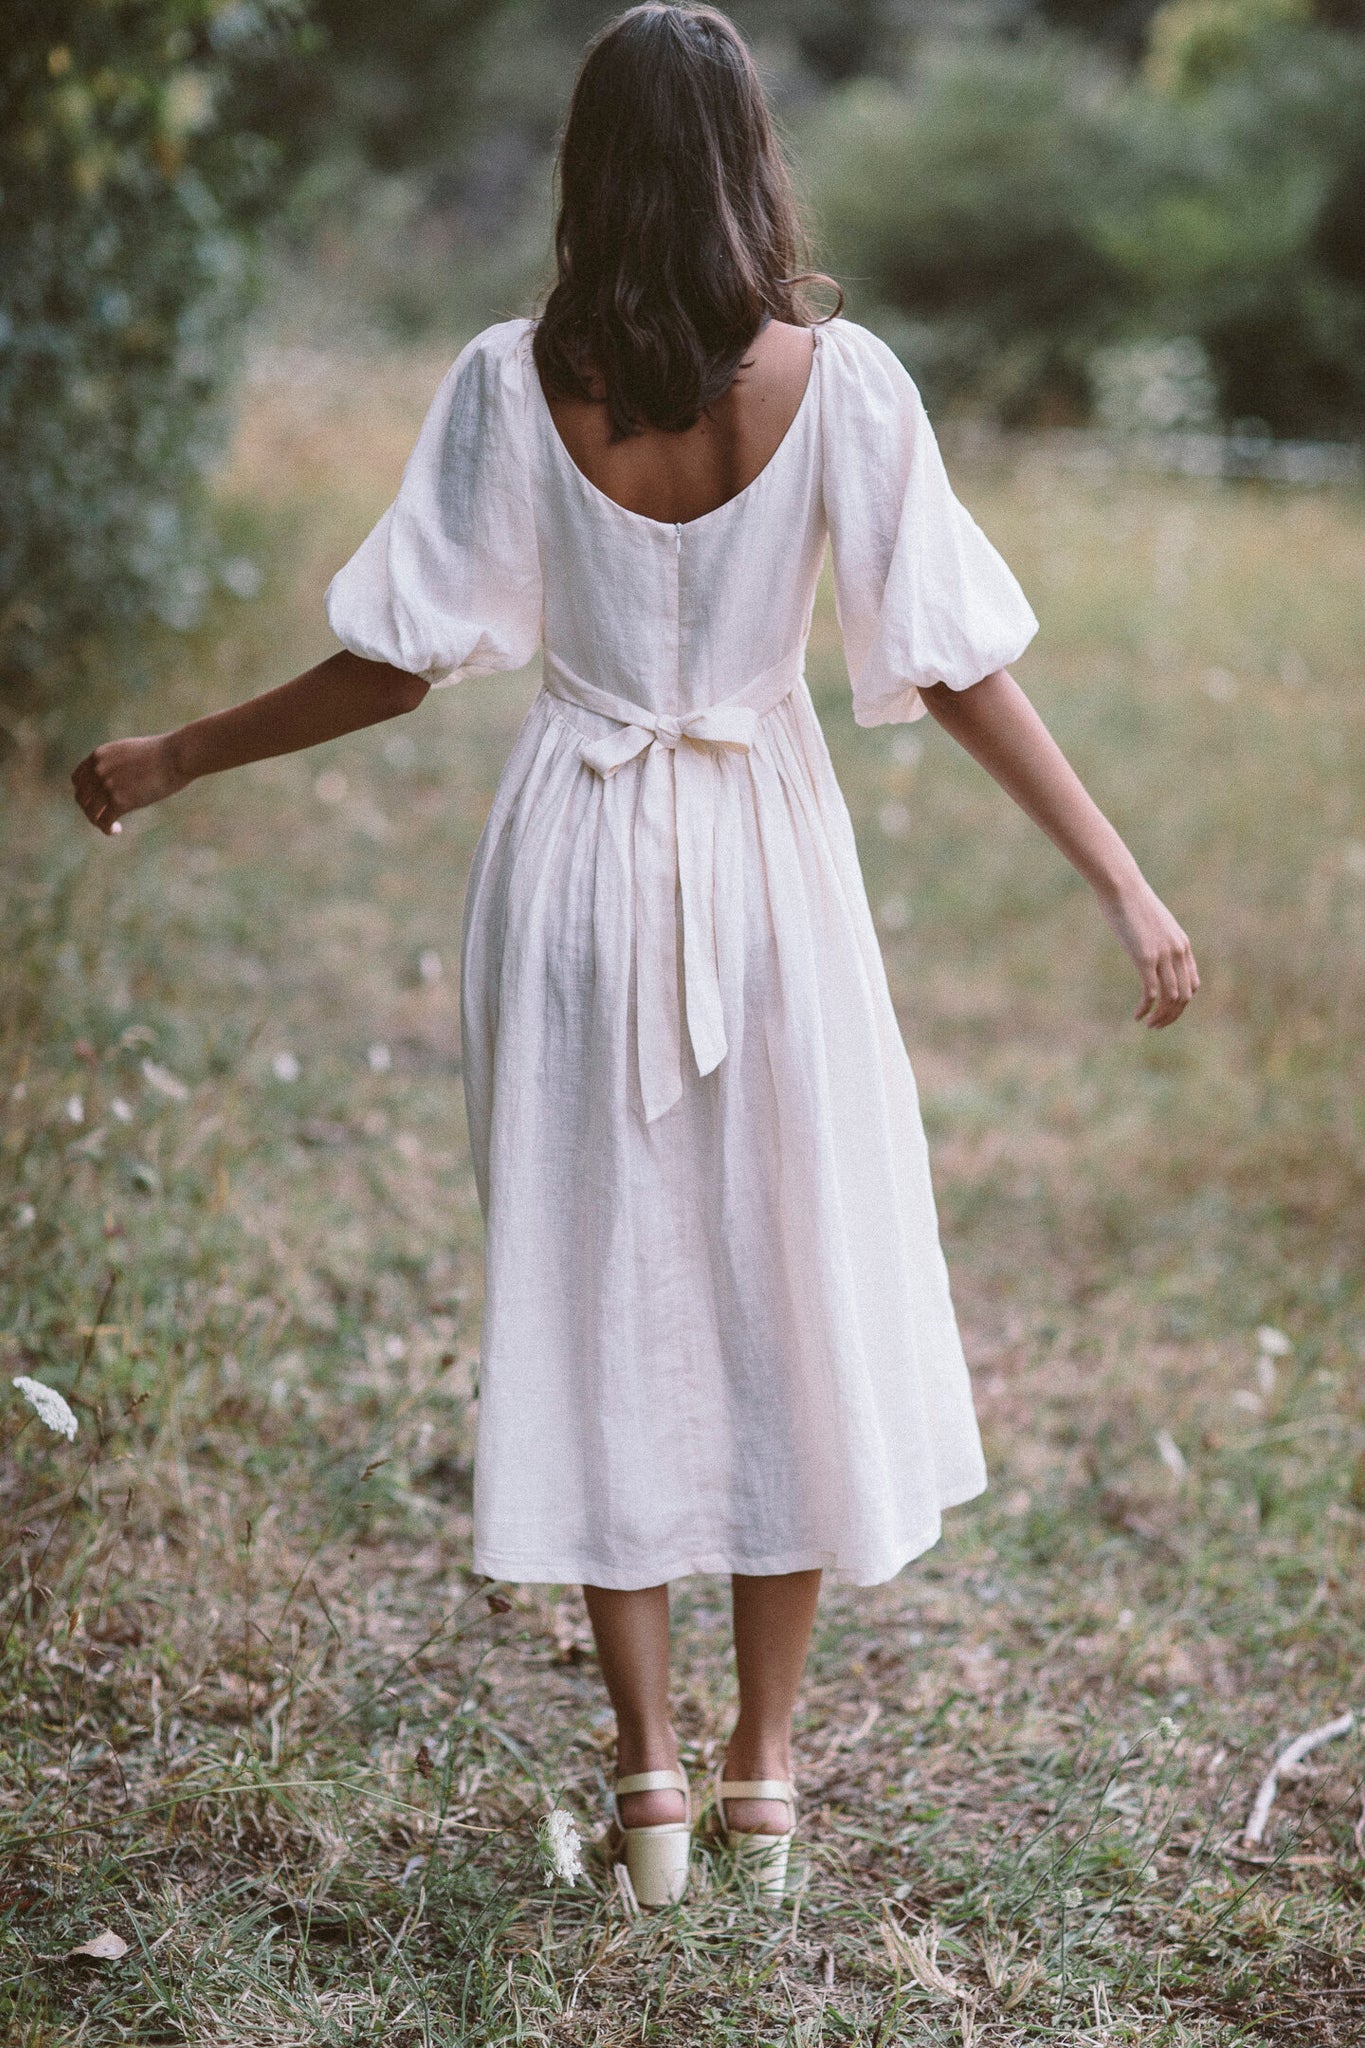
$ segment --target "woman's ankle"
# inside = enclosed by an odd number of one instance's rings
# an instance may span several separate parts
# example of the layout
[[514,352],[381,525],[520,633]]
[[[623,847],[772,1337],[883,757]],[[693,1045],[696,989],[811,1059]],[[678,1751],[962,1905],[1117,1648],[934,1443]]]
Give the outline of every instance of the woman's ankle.
[[[723,1782],[749,1782],[757,1780],[791,1781],[792,1767],[790,1726],[785,1730],[753,1730],[738,1722],[725,1751]],[[792,1825],[791,1807],[782,1799],[725,1798],[724,1823],[734,1833],[776,1834],[786,1832]]]
[[792,1771],[791,1725],[783,1729],[750,1728],[741,1720],[736,1723],[725,1749],[725,1774],[728,1779],[745,1780],[764,1778],[790,1780]]
[[645,1771],[677,1768],[680,1761],[676,1733],[669,1723],[643,1725],[623,1723],[618,1717],[616,1741],[616,1758],[617,1776],[623,1776]]
[[[618,1780],[644,1772],[679,1769],[679,1756],[676,1735],[670,1726],[624,1727],[618,1722],[616,1753],[616,1775]],[[685,1798],[680,1791],[666,1788],[617,1795],[622,1825],[629,1827],[647,1826],[682,1821],[685,1816]]]

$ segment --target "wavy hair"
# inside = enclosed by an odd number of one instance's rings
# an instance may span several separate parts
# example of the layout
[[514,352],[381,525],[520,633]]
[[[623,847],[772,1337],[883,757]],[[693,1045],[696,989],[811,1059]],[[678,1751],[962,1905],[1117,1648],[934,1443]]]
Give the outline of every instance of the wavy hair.
[[807,327],[820,322],[801,288],[822,276],[801,268],[806,241],[789,172],[776,137],[754,61],[740,34],[722,13],[702,5],[645,4],[633,7],[602,29],[589,45],[576,81],[558,152],[559,207],[555,235],[558,276],[534,330],[533,353],[542,384],[553,395],[605,400],[614,441],[651,427],[684,431],[726,391],[762,326],[772,317]]

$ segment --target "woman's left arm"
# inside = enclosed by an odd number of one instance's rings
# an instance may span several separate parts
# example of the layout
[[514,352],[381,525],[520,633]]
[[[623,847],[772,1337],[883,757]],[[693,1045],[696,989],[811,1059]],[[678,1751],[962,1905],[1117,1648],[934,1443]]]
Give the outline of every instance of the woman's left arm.
[[1090,796],[1010,671],[1001,669],[963,691],[940,684],[920,689],[926,708],[1047,835],[1096,892],[1104,916],[1132,958],[1141,978],[1142,998],[1134,1016],[1159,1029],[1177,1020],[1199,986],[1198,972],[1187,936],[1144,878],[1130,849]]
[[424,678],[342,648],[284,684],[237,705],[207,715],[167,733],[108,741],[95,748],[71,773],[76,800],[92,824],[107,835],[121,830],[120,816],[166,799],[199,777],[312,746],[415,709],[431,687]]

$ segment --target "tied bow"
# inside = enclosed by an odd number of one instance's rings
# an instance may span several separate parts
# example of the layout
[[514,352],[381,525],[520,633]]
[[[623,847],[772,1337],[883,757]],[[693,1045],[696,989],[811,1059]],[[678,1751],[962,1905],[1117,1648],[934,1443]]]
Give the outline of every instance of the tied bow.
[[722,703],[682,717],[646,714],[632,710],[633,723],[622,725],[616,732],[581,748],[584,763],[605,779],[652,746],[674,752],[682,742],[746,752],[752,747],[758,724],[757,714],[747,706]]
[[678,1102],[682,1093],[682,1025],[678,997],[678,908],[681,903],[683,990],[688,1035],[699,1076],[713,1073],[728,1053],[721,992],[715,890],[715,799],[723,755],[748,753],[756,740],[761,717],[789,694],[800,673],[799,655],[774,666],[734,696],[688,714],[658,714],[585,681],[547,654],[544,681],[552,694],[616,721],[617,730],[580,744],[584,764],[604,780],[644,756],[633,831],[637,1059],[645,1119],[651,1123]]

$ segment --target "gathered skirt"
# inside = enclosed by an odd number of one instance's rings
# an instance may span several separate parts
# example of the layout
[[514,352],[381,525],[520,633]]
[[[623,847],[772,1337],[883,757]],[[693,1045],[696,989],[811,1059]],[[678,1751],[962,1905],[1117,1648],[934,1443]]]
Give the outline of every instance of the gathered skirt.
[[[640,1588],[692,1573],[781,1573],[817,1567],[857,1585],[885,1581],[939,1538],[943,1510],[983,1490],[985,1467],[939,1234],[916,1085],[889,994],[848,814],[804,680],[798,678],[743,748],[707,747],[704,768],[644,754],[602,774],[584,756],[614,732],[610,718],[541,689],[505,768],[472,865],[462,937],[463,1060],[470,1139],[487,1240],[474,1470],[474,1569],[495,1579]],[[649,773],[705,793],[705,946],[723,1028],[723,1056],[705,1073],[686,1021],[699,931],[679,932],[666,1013],[681,1019],[680,1094],[661,1114],[642,1093],[641,983],[658,965],[642,951],[640,893]],[[643,988],[652,1017],[662,991]],[[680,889],[668,917],[685,916]]]

